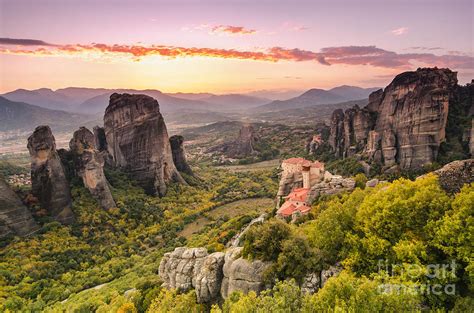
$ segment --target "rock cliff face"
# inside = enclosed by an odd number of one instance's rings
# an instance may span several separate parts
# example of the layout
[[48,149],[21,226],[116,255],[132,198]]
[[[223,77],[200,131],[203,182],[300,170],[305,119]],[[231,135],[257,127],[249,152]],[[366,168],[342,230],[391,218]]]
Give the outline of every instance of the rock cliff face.
[[188,291],[194,287],[198,302],[203,303],[216,302],[220,297],[225,298],[231,293],[238,290],[245,292],[252,291],[260,292],[265,287],[263,283],[263,271],[267,268],[268,264],[260,261],[253,261],[251,262],[240,257],[241,248],[231,248],[224,253],[220,252],[209,254],[205,248],[191,248],[179,247],[170,253],[166,253],[160,262],[159,271],[159,275],[164,282],[164,286],[170,288],[175,288],[182,291]]
[[103,127],[95,126],[93,129],[95,147],[99,152],[106,151],[108,147],[105,133],[105,129]]
[[81,177],[85,187],[89,190],[93,197],[98,201],[102,208],[107,209],[114,208],[116,205],[114,200],[110,191],[109,185],[105,177],[103,169],[104,165],[104,158],[95,148],[95,137],[93,133],[85,127],[82,127],[75,132],[69,144],[73,158],[76,172],[79,177]]
[[411,72],[406,72],[399,75],[383,90],[377,91],[371,94],[368,105],[362,109],[357,106],[348,110],[344,113],[340,110],[335,110],[332,116],[329,143],[337,157],[346,157],[358,153],[365,155],[370,160],[379,162],[388,167],[398,166],[403,169],[414,169],[437,160],[440,145],[446,138],[445,132],[449,108],[457,88],[457,82],[456,73],[447,69],[426,68]]
[[192,248],[188,249],[184,247],[178,247],[173,252],[164,254],[159,266],[159,274],[166,287],[180,290],[181,291],[188,291],[194,287],[193,280],[205,259],[208,255],[206,248]]
[[342,192],[351,191],[355,188],[356,183],[354,179],[350,178],[345,178],[339,175],[333,175],[326,171],[324,176],[324,180],[312,186],[308,194],[307,203],[312,203],[315,199],[321,195],[328,195],[337,194]]
[[21,201],[14,191],[10,189],[7,183],[0,176],[0,238],[12,234],[23,236],[33,233],[39,228],[28,209]]
[[240,159],[256,155],[258,155],[258,151],[254,149],[257,138],[253,126],[249,125],[243,125],[239,131],[239,135],[237,139],[233,141],[227,142],[223,144],[216,147],[211,148],[208,152],[213,152],[218,151],[224,154],[229,158]]
[[470,131],[469,148],[470,153],[471,157],[474,157],[474,117],[472,120],[472,125]]
[[280,179],[279,184],[277,195],[279,198],[287,196],[291,191],[292,190],[296,188],[301,188],[303,185],[303,176],[301,172],[283,172]]
[[194,175],[192,170],[188,164],[186,158],[186,156],[184,148],[184,139],[181,135],[176,135],[169,138],[170,142],[172,153],[174,163],[178,171],[182,172],[188,175],[192,176]]
[[342,109],[338,109],[333,112],[331,117],[330,126],[330,133],[328,141],[329,144],[337,157],[342,157],[344,150],[344,137],[345,139],[344,130],[344,113]]
[[38,126],[28,140],[28,148],[31,159],[31,171],[32,193],[39,201],[41,207],[47,210],[49,214],[57,220],[63,223],[73,222],[74,218],[71,208],[71,195],[68,181],[66,179],[63,167],[56,149],[55,139],[49,126]]
[[147,193],[163,196],[166,192],[168,183],[173,182],[185,183],[174,164],[166,126],[160,112],[158,101],[148,96],[142,95],[119,94],[115,93],[110,96],[110,102],[105,112],[104,121],[104,126],[108,152],[111,156],[113,165],[126,171],[144,188]]
[[232,248],[227,251],[225,255],[223,270],[223,275],[224,275],[221,286],[221,294],[223,298],[227,298],[233,291],[241,291],[245,293],[252,291],[259,292],[265,289],[265,285],[263,281],[263,272],[269,267],[269,263],[263,262],[259,260],[249,261],[240,257],[242,249],[240,246],[236,248]]

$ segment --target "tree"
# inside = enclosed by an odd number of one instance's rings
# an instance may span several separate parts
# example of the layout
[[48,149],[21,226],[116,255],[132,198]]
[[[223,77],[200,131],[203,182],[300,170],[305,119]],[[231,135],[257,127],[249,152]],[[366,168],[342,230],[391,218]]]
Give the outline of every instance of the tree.
[[330,278],[321,290],[319,290],[316,294],[305,297],[301,312],[309,313],[310,312],[411,312],[416,312],[421,310],[421,300],[419,296],[408,293],[386,292],[380,282],[363,277],[356,277],[354,274],[347,271],[343,271],[338,276]]
[[254,226],[247,231],[244,236],[244,243],[242,252],[243,256],[252,259],[256,258],[265,261],[273,261],[277,259],[283,247],[283,241],[289,238],[291,233],[291,229],[286,223],[276,219],[273,219],[261,225]]
[[163,288],[157,298],[154,299],[150,307],[147,312],[152,313],[170,312],[175,313],[204,312],[204,306],[196,303],[196,296],[194,290],[184,294],[178,294],[177,290],[173,289],[169,289]]
[[446,212],[442,219],[438,222],[434,231],[433,244],[451,257],[455,258],[459,262],[464,265],[469,279],[468,284],[473,287],[474,279],[474,260],[473,256],[474,252],[474,183],[463,187],[459,194],[456,195],[452,205],[452,209]]

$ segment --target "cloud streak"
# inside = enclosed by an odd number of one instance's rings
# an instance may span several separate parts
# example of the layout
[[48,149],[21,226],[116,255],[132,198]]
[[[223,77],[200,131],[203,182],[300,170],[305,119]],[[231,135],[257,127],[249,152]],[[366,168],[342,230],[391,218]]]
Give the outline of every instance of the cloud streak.
[[240,26],[222,25],[218,25],[211,28],[211,32],[214,33],[219,33],[235,35],[248,35],[255,34],[257,31],[253,29],[250,29]]
[[196,30],[197,31],[208,31],[209,34],[214,35],[228,35],[232,36],[239,35],[251,35],[257,33],[257,30],[247,28],[242,26],[222,25],[200,24],[201,25],[191,26],[192,27],[187,26],[180,28],[184,31],[192,32]]
[[408,32],[408,28],[406,27],[399,27],[401,28],[393,29],[391,32],[392,34],[396,36],[400,36],[407,33]]
[[29,42],[24,43],[22,47],[18,46],[21,39],[14,40],[17,47],[11,48],[0,46],[0,54],[39,56],[68,56],[91,57],[95,56],[114,57],[128,57],[135,61],[140,61],[143,57],[158,56],[170,59],[192,57],[203,57],[262,61],[271,62],[287,61],[294,62],[315,62],[325,65],[367,65],[376,67],[396,69],[409,69],[420,65],[446,67],[457,69],[474,69],[474,57],[467,55],[436,55],[432,53],[399,53],[382,49],[375,46],[352,46],[330,47],[323,48],[319,51],[302,50],[297,48],[291,49],[280,47],[273,47],[262,50],[246,51],[230,49],[187,47],[156,45],[124,45],[116,44],[112,45],[96,43],[86,45],[82,44],[68,45],[52,45],[45,43],[43,47],[32,47]]

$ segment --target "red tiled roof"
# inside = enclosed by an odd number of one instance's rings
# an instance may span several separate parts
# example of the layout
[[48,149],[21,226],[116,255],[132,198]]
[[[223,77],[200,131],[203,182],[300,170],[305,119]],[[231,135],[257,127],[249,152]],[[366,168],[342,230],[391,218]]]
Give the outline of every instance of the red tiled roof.
[[296,188],[285,198],[288,200],[299,201],[304,202],[306,201],[309,190],[309,188]]
[[284,216],[291,216],[296,210],[296,205],[291,202],[286,201],[279,209],[278,208],[277,214]]
[[298,203],[294,201],[287,201],[278,209],[277,214],[282,216],[285,217],[291,216],[294,212],[298,211],[304,214],[310,211],[311,209],[312,208],[305,203]]

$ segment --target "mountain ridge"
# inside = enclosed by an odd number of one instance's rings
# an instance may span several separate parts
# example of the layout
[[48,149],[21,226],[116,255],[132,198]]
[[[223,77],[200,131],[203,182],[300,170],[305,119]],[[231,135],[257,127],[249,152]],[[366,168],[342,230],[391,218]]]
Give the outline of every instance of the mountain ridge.
[[271,111],[280,111],[290,109],[302,108],[316,105],[325,104],[342,103],[340,102],[367,99],[370,93],[381,88],[366,88],[344,85],[327,90],[315,88],[310,89],[298,96],[287,100],[276,100],[256,108],[256,112]]

